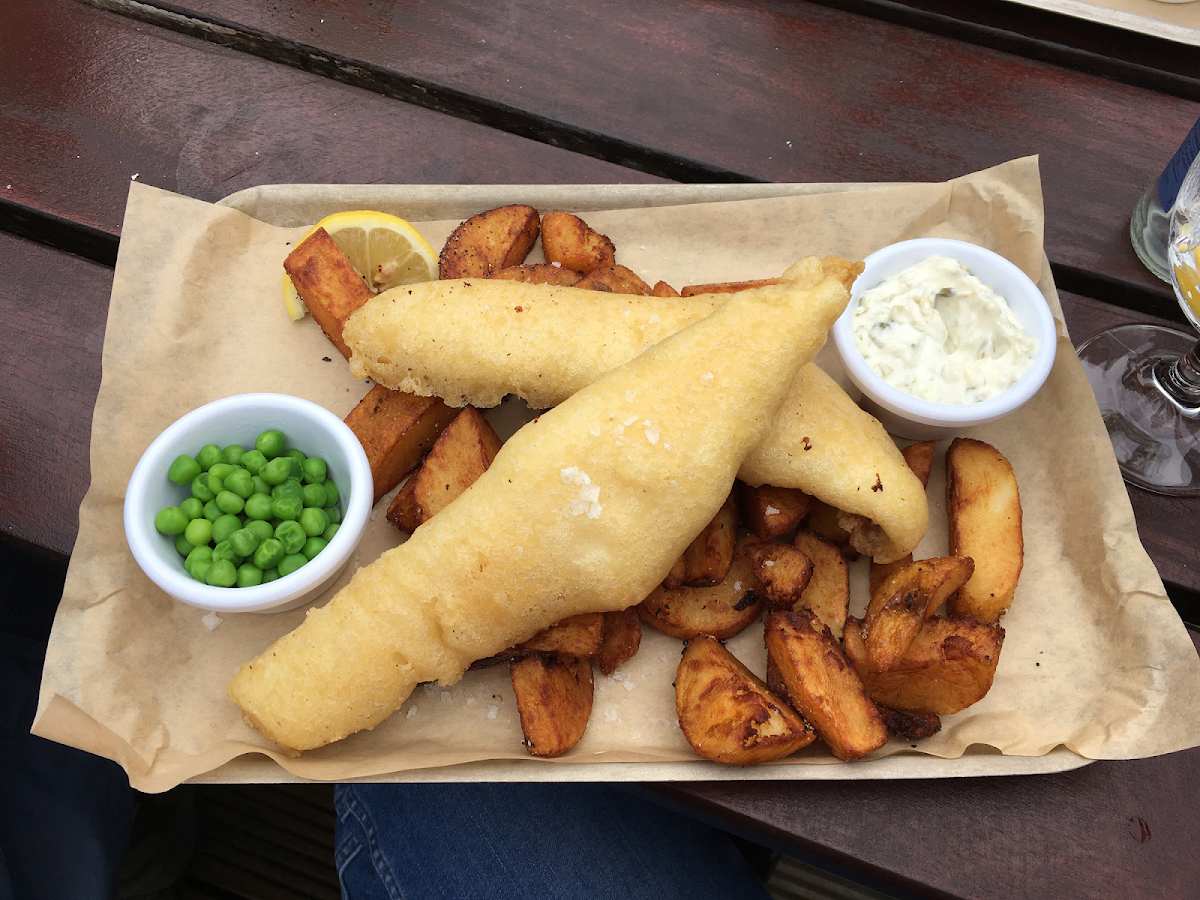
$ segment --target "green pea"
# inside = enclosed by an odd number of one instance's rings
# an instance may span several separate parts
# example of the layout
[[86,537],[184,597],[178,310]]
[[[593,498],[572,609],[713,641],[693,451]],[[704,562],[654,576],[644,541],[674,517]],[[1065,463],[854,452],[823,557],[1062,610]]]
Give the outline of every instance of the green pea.
[[291,475],[291,460],[284,458],[277,458],[269,461],[262,469],[260,475],[269,485],[279,485],[285,482]]
[[272,511],[275,516],[283,520],[293,520],[298,519],[303,509],[302,501],[292,497],[285,497],[272,501]]
[[306,458],[305,454],[301,451],[297,449],[289,449],[282,455],[291,460],[291,477],[302,480],[304,476],[303,463]]
[[232,492],[244,500],[254,493],[254,483],[253,478],[247,470],[240,468],[234,471],[224,479],[224,486],[226,490]]
[[203,503],[195,497],[188,497],[179,504],[181,510],[189,520],[194,520],[203,516]]
[[306,484],[303,488],[303,501],[305,507],[322,508],[327,505],[326,491],[323,485],[314,483],[315,484]]
[[253,449],[244,453],[240,460],[239,464],[249,472],[253,476],[259,475],[261,470],[268,460],[259,450]]
[[262,571],[262,583],[265,584],[277,580],[280,576],[276,567],[272,567]]
[[313,536],[308,539],[302,549],[301,553],[310,561],[327,546],[327,542],[321,537],[317,536]]
[[222,460],[232,465],[241,465],[241,460],[246,452],[244,448],[236,444],[232,444],[222,449]]
[[189,484],[202,470],[200,464],[191,456],[183,454],[176,457],[168,469],[168,479],[178,485]]
[[335,483],[332,479],[328,479],[322,484],[325,488],[327,497],[327,505],[333,506],[338,504],[340,497],[340,491]]
[[219,446],[215,444],[208,444],[201,448],[196,456],[196,460],[202,469],[206,471],[214,465],[221,461],[221,450]]
[[214,499],[208,501],[204,506],[204,518],[211,522],[214,522],[223,515],[222,511],[218,507]]
[[221,476],[208,472],[208,486],[214,497],[221,492],[224,488],[223,478]]
[[184,568],[191,576],[193,573],[193,567],[198,561],[203,560],[211,562],[212,556],[212,548],[205,545],[193,547],[193,549],[184,561]]
[[305,565],[308,561],[301,553],[292,553],[285,556],[282,561],[278,564],[278,570],[281,577],[288,575]]
[[236,583],[238,587],[245,587],[256,586],[262,583],[263,577],[263,572],[260,568],[249,563],[245,563],[237,569],[237,574]]
[[210,476],[215,476],[223,480],[239,467],[223,462],[218,462],[208,469]]
[[228,514],[224,514],[213,523],[213,540],[218,543],[227,540],[232,533],[242,528],[242,524],[236,515]]
[[286,446],[285,436],[278,430],[267,430],[260,434],[256,439],[254,448],[264,455],[265,459],[272,460],[282,455]]
[[339,523],[332,523],[324,531],[321,536],[327,543],[333,540],[334,537],[337,533],[340,527]]
[[244,525],[244,527],[254,533],[259,544],[269,538],[273,538],[274,530],[268,522],[260,520],[251,520]]
[[241,528],[231,534],[228,540],[233,550],[240,556],[244,558],[252,556],[261,541],[255,532],[247,528]]
[[180,508],[176,506],[162,508],[156,515],[154,522],[156,530],[165,535],[173,536],[182,534],[189,520]]
[[260,493],[270,496],[273,487],[263,478],[256,474],[252,479],[254,487],[254,493]]
[[195,546],[208,545],[212,538],[212,522],[205,518],[198,518],[189,522],[184,533],[187,540]]
[[271,497],[263,493],[253,493],[245,502],[244,511],[252,520],[269,520],[272,516],[272,501]]
[[208,502],[214,498],[216,492],[211,489],[210,484],[210,475],[206,472],[202,472],[193,479],[191,483],[191,495],[202,502]]
[[205,580],[209,585],[223,587],[231,587],[237,582],[237,571],[233,562],[226,559],[214,560]]
[[182,556],[186,557],[194,548],[195,545],[188,542],[183,534],[180,534],[175,537],[174,543],[176,551]]
[[320,508],[306,508],[301,511],[298,518],[299,523],[309,537],[316,537],[322,534],[328,525],[328,519]]
[[302,527],[296,521],[283,521],[275,531],[275,538],[281,542],[286,553],[291,554],[298,553],[306,541],[308,536]]
[[215,501],[219,509],[224,513],[234,515],[241,513],[244,508],[244,500],[236,494],[228,490],[224,490],[216,496]]
[[317,457],[310,457],[301,464],[304,471],[304,481],[309,484],[321,484],[326,480],[327,474],[327,464],[324,459]]
[[281,540],[271,537],[263,541],[254,552],[253,561],[255,565],[261,569],[266,570],[273,568],[287,555]]
[[224,540],[219,542],[214,546],[212,556],[213,561],[222,560],[227,560],[240,565],[242,558],[234,550],[229,540]]
[[325,506],[324,511],[330,523],[337,524],[341,522],[342,518],[341,510],[336,506]]
[[281,484],[274,487],[271,493],[272,499],[292,498],[303,502],[303,488],[300,482],[295,479],[290,478]]
[[207,583],[207,577],[213,565],[213,560],[210,558],[196,560],[189,571],[193,578],[202,583]]

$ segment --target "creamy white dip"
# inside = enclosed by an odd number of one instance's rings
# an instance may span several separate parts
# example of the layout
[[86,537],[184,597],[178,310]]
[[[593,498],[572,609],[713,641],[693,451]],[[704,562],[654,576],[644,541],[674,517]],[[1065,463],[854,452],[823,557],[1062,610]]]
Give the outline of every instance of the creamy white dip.
[[888,383],[913,397],[948,404],[969,404],[995,397],[1011,386],[1031,367],[1037,344],[1003,298],[954,259],[935,255],[892,276],[862,294],[852,316],[852,333],[856,346],[867,364]]

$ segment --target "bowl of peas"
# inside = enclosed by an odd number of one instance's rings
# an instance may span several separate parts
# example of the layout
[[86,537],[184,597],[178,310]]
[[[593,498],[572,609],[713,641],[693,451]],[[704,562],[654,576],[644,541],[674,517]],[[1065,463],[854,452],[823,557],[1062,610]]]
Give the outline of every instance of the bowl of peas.
[[309,401],[281,394],[246,394],[214,401],[187,414],[166,429],[143,454],[129,482],[124,503],[124,522],[128,544],[139,566],[158,587],[183,603],[214,612],[279,612],[298,607],[318,597],[344,569],[364,531],[373,499],[372,477],[366,455],[356,436],[337,416]]

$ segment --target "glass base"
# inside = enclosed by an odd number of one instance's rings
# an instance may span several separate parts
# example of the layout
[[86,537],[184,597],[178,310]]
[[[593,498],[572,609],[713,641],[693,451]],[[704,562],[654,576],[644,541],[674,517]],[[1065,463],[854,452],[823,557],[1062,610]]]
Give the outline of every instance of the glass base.
[[1132,213],[1130,227],[1131,244],[1139,259],[1149,271],[1165,282],[1170,283],[1171,279],[1170,268],[1167,257],[1167,248],[1170,218],[1158,203],[1157,179],[1144,193]]
[[1125,325],[1099,333],[1080,346],[1077,351],[1096,398],[1125,481],[1153,492],[1179,496],[1200,496],[1200,408],[1175,401],[1162,388],[1157,370],[1183,356],[1196,344],[1196,336],[1179,330],[1151,325]]

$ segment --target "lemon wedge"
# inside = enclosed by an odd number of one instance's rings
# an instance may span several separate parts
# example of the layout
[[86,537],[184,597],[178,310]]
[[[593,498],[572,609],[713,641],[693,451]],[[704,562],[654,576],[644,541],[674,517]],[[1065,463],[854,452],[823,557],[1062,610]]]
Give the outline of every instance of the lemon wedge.
[[[401,218],[376,211],[348,211],[333,214],[322,219],[305,234],[303,240],[320,228],[324,228],[334,242],[342,251],[373,292],[377,293],[398,285],[437,279],[437,255],[433,248],[409,222]],[[286,273],[283,277],[283,299],[292,320],[302,319],[308,312]]]

